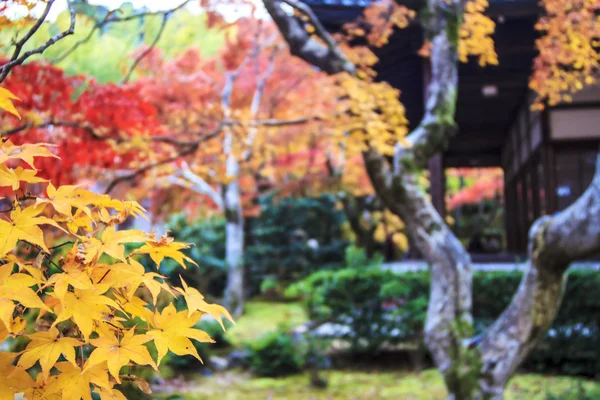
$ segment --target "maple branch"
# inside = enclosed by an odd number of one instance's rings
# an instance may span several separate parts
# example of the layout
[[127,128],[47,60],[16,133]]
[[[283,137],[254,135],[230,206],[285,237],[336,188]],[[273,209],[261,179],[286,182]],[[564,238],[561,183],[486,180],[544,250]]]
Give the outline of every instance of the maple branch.
[[[331,36],[322,25],[316,17],[308,5],[302,3],[296,0],[263,0],[266,9],[278,27],[280,32],[289,45],[291,53],[296,56],[330,74],[336,73],[344,71],[353,74],[356,72],[356,68],[348,59],[339,48]],[[325,44],[313,39],[298,19],[288,13],[282,8],[282,4],[286,4],[294,8],[307,16],[315,28],[315,30],[319,37]]]
[[[177,185],[187,188],[189,188],[198,193],[207,196],[216,204],[221,211],[224,207],[222,199],[219,193],[209,184],[203,179],[192,171],[187,163],[183,161],[182,168],[174,175],[169,176],[167,180],[171,183]],[[184,179],[178,176],[181,175]]]
[[40,46],[32,50],[27,51],[21,55],[22,48],[37,31],[42,24],[46,19],[51,8],[55,0],[49,0],[41,16],[20,41],[15,45],[15,49],[9,62],[0,67],[0,83],[6,78],[9,73],[15,66],[20,65],[30,57],[36,54],[42,54],[46,49],[65,37],[74,33],[76,19],[76,15],[73,7],[72,0],[67,0],[68,9],[70,14],[70,25],[68,29],[53,36]]
[[193,0],[186,0],[177,6],[171,9],[158,11],[152,11],[139,13],[124,17],[114,17],[114,10],[108,13],[102,21],[96,22],[86,37],[78,41],[69,49],[66,52],[52,60],[53,63],[57,63],[63,60],[80,46],[90,40],[94,33],[94,32],[110,23],[119,22],[125,22],[144,17],[151,16],[165,15],[170,14],[182,8]]
[[169,14],[165,13],[162,18],[161,24],[157,34],[150,45],[142,52],[138,55],[132,64],[128,72],[125,77],[121,80],[120,84],[124,84],[129,81],[135,69],[141,60],[152,51],[160,39],[164,31]]

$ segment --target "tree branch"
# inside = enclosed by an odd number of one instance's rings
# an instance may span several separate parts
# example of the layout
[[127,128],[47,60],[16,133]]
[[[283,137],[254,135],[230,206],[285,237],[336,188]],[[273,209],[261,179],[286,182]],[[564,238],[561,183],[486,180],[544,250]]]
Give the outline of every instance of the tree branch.
[[115,179],[110,183],[105,191],[105,194],[110,194],[118,184],[131,180],[155,168],[177,160],[182,157],[193,154],[198,148],[200,144],[213,138],[220,134],[223,128],[223,124],[219,124],[219,126],[212,132],[199,138],[195,141],[191,142],[177,154],[171,157],[166,158],[150,164],[138,169],[130,174],[124,175]]
[[152,51],[160,39],[164,31],[168,18],[169,14],[165,13],[162,18],[161,24],[157,34],[150,45],[142,52],[136,57],[129,70],[125,77],[121,80],[120,84],[124,84],[128,82],[132,76],[133,72],[141,60]]
[[[282,35],[289,45],[292,54],[319,68],[327,73],[331,74],[344,71],[354,74],[356,70],[354,65],[350,62],[338,47],[333,39],[320,23],[310,8],[306,5],[294,0],[262,0],[268,12],[278,27]],[[311,37],[299,20],[292,15],[289,15],[281,6],[285,3],[298,10],[307,16],[315,27],[315,30],[325,44],[318,41]]]
[[41,16],[23,38],[15,45],[15,49],[11,58],[11,61],[0,67],[0,83],[6,78],[9,73],[15,66],[20,65],[30,57],[36,54],[41,54],[49,47],[58,41],[69,35],[73,34],[75,27],[76,17],[72,2],[72,0],[67,0],[67,3],[70,15],[70,25],[68,29],[52,37],[42,45],[32,50],[26,52],[21,55],[21,51],[23,47],[27,42],[37,31],[46,18],[55,0],[49,0]]
[[[184,187],[189,188],[200,194],[208,196],[219,208],[221,210],[223,210],[223,202],[219,193],[209,184],[203,179],[192,171],[187,163],[183,161],[181,170],[174,175],[168,177],[168,182]],[[183,180],[180,175],[184,178]]]

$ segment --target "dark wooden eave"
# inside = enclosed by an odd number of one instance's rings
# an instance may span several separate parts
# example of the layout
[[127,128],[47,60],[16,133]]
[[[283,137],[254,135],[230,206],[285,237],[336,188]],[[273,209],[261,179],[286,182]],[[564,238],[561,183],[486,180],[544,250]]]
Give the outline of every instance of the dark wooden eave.
[[[537,35],[534,26],[540,14],[538,3],[534,0],[491,0],[487,14],[497,23],[494,39],[499,59],[499,66],[480,67],[475,59],[459,66],[459,89],[456,119],[459,127],[459,133],[451,142],[444,156],[445,166],[499,166],[502,146],[506,135],[528,93],[528,80],[531,73],[532,61],[536,54],[534,41]],[[417,55],[423,36],[420,27],[416,25],[395,31],[387,45],[379,49],[374,49],[380,60],[376,67],[379,79],[384,80],[401,90],[401,99],[407,110],[407,116],[413,128],[418,123],[423,112],[426,60]],[[360,16],[364,7],[372,0],[305,0],[327,28],[333,31],[339,30],[342,24]],[[481,89],[487,85],[497,86],[498,96],[485,98]],[[425,3],[421,0],[406,0],[401,3],[415,10],[421,9]]]

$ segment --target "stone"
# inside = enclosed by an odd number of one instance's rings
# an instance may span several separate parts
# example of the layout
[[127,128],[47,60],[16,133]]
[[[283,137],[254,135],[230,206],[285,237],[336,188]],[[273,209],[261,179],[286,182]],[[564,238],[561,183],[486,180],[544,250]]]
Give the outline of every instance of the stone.
[[214,356],[210,356],[209,359],[210,364],[212,368],[216,371],[221,371],[225,370],[229,367],[229,363],[227,359],[225,358]]

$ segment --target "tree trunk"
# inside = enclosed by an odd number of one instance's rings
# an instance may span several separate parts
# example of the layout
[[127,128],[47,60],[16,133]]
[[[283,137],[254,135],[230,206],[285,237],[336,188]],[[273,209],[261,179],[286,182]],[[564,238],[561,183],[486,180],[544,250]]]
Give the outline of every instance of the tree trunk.
[[234,178],[229,183],[223,186],[223,198],[224,212],[226,220],[226,251],[225,260],[227,271],[227,282],[224,302],[227,309],[231,312],[233,316],[240,316],[243,312],[244,298],[244,266],[243,262],[244,240],[244,220],[243,216],[239,183],[239,165],[237,160],[233,156],[229,156],[227,160],[227,171],[229,176]]

